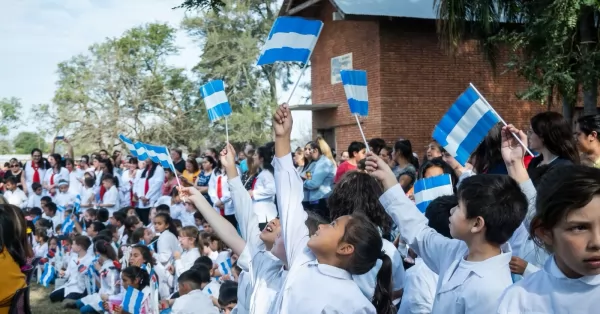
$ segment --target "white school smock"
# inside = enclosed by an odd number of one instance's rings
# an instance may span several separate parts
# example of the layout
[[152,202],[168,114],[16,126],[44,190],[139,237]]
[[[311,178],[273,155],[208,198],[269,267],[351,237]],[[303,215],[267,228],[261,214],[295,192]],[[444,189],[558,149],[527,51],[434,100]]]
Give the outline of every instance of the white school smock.
[[436,274],[427,267],[421,258],[417,257],[415,261],[415,265],[406,271],[404,291],[398,314],[426,314],[431,313],[434,301],[438,279],[438,275]]
[[41,197],[42,199],[43,195],[38,195],[34,193],[31,193],[28,199],[27,207],[30,208],[32,208],[37,207],[41,209]]
[[45,243],[40,245],[38,243],[38,245],[34,247],[34,256],[37,258],[46,258],[49,249],[48,248],[48,242]]
[[180,259],[176,259],[175,262],[175,268],[177,277],[181,276],[184,272],[188,270],[193,266],[195,261],[201,256],[199,251],[198,248],[191,248],[193,249],[183,251],[182,255],[181,253]]
[[81,193],[83,186],[82,181],[81,183],[80,179],[83,180],[84,176],[84,171],[78,168],[75,169],[69,173],[69,187],[68,192],[73,195],[77,195]]
[[[392,283],[393,291],[401,290],[404,286],[404,280],[405,272],[402,257],[392,242],[382,238],[383,246],[383,251],[390,257],[392,264]],[[377,260],[376,265],[368,272],[361,275],[352,275],[353,279],[357,284],[367,299],[372,299],[374,294],[377,281],[377,276],[382,264],[382,260]]]
[[[112,260],[105,260],[101,266],[101,269],[99,273],[100,288],[99,288],[98,292],[88,295],[81,299],[81,301],[84,305],[88,305],[94,308],[97,312],[101,312],[105,311],[100,307],[100,302],[102,302],[101,295],[105,294],[109,296],[117,295],[119,291],[117,283],[120,279],[120,272],[116,268]],[[93,265],[89,266],[93,268]]]
[[132,190],[135,194],[135,189],[134,189],[137,178],[136,174],[139,170],[136,169],[132,175],[131,175],[129,170],[125,170],[120,177],[120,183],[119,188],[121,205],[122,204],[125,206],[131,206],[131,194]]
[[64,288],[64,295],[65,297],[72,293],[83,293],[86,289],[86,273],[92,262],[94,260],[94,256],[91,254],[87,254],[82,258],[74,257],[70,260],[65,273],[65,277],[68,281],[62,286],[54,290]]
[[255,255],[251,261],[251,272],[253,280],[253,291],[251,295],[249,313],[257,314],[262,313],[268,313],[271,306],[276,301],[278,293],[282,288],[285,276],[288,273],[284,269],[281,261],[270,252],[266,251],[261,251]]
[[51,185],[50,184],[51,178],[54,184],[56,189],[58,190],[58,184],[60,180],[64,180],[68,182],[69,182],[70,177],[69,176],[69,172],[65,167],[61,167],[59,171],[57,172],[56,173],[54,169],[48,169],[45,173],[43,180],[42,179],[43,184]]
[[221,283],[217,280],[213,278],[210,283],[207,284],[202,291],[205,295],[218,299],[220,290]]
[[279,207],[282,230],[289,270],[284,282],[281,292],[277,297],[276,304],[269,312],[282,314],[303,313],[370,313],[375,314],[376,310],[370,300],[365,297],[357,285],[352,279],[352,275],[347,270],[324,264],[320,264],[307,246],[309,238],[308,229],[305,224],[307,216],[301,203],[303,199],[303,185],[302,181],[293,165],[291,153],[281,158],[274,158],[273,163],[275,169],[276,195]]
[[582,277],[577,279],[567,278],[558,267],[553,256],[546,261],[542,270],[528,276],[513,285],[506,290],[500,299],[498,309],[493,313],[506,314],[521,313],[567,314],[598,313],[598,302],[600,294],[600,275]]
[[257,176],[253,191],[253,210],[257,217],[259,223],[266,223],[277,217],[277,209],[275,203],[274,204],[276,189],[275,184],[275,180],[271,172],[263,169]]
[[113,185],[111,188],[106,191],[101,202],[104,204],[111,204],[114,206],[107,206],[103,208],[107,209],[109,213],[109,217],[112,217],[113,213],[117,211],[120,208],[119,195],[118,189]]
[[158,260],[163,266],[171,259],[173,251],[182,251],[178,240],[176,236],[168,230],[164,230],[160,235],[157,241],[157,252]]
[[[209,180],[208,189],[208,194],[211,199],[213,203],[213,207],[218,213],[221,209],[216,206],[217,201],[221,201],[224,205],[224,215],[231,215],[235,214],[235,208],[234,208],[229,189],[228,180],[227,176],[222,172],[217,175],[213,171],[213,174]],[[221,198],[218,197],[217,186],[219,178],[221,178],[221,191],[222,193]]]
[[176,314],[220,314],[219,310],[214,306],[212,300],[200,290],[193,290],[185,295],[180,296],[176,299],[171,310],[171,313]]
[[[161,192],[165,177],[164,168],[158,165],[155,170],[153,176],[147,180],[147,177],[150,171],[148,170],[146,174],[146,178],[141,178],[141,174],[143,173],[143,170],[139,171],[140,177],[137,182],[137,186],[136,193],[140,199],[137,204],[137,208],[150,208],[158,199],[162,194]],[[141,199],[141,197],[145,197],[149,199],[149,203],[145,205]],[[145,193],[145,189],[146,179],[148,182],[148,191]]]
[[[380,198],[381,203],[398,227],[403,239],[423,260],[428,267],[439,276],[436,295],[433,307],[432,313],[436,314],[471,313],[475,314],[484,313],[493,313],[497,300],[505,289],[512,284],[512,278],[509,267],[509,263],[513,253],[508,243],[501,246],[501,254],[480,262],[471,262],[464,259],[468,254],[468,249],[465,243],[459,240],[446,238],[427,226],[427,219],[406,196],[399,183],[385,192]],[[523,224],[519,228],[524,229]]]
[[[35,172],[34,168],[31,165],[32,161],[27,161],[24,168],[25,174],[25,180],[27,187],[27,191],[29,195],[34,194],[32,190],[31,185],[32,185]],[[46,170],[39,168],[38,169],[39,176],[40,182],[39,182],[41,185],[44,181],[45,174]]]
[[74,205],[74,204],[76,200],[76,195],[71,193],[68,191],[64,193],[58,191],[54,197],[53,198],[54,203],[58,206],[65,207],[65,208],[70,205]]
[[22,209],[26,208],[27,202],[28,204],[28,199],[25,193],[19,188],[15,188],[15,190],[13,191],[6,190],[3,195],[9,204],[16,206]]

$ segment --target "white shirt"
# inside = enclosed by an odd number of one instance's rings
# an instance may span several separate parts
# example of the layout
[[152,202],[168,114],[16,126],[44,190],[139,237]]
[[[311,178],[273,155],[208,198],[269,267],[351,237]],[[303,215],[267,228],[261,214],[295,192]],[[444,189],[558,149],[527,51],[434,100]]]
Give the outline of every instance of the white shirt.
[[94,189],[93,187],[91,188],[85,188],[82,190],[81,201],[81,205],[85,205],[88,206],[92,204],[95,200],[95,196]]
[[105,207],[109,212],[109,218],[113,213],[119,209],[119,193],[116,187],[113,185],[112,187],[105,192],[102,200],[102,204],[114,205],[112,206],[105,206]]
[[[392,262],[392,275],[393,291],[401,290],[404,286],[404,280],[405,272],[402,257],[392,242],[382,238],[383,244],[383,250],[390,258]],[[382,261],[378,260],[375,266],[368,272],[362,275],[352,275],[353,279],[367,298],[372,299],[373,297],[377,281],[377,275],[382,265]]]
[[[140,199],[138,202],[138,208],[148,208],[152,206],[158,199],[162,195],[161,191],[165,176],[164,170],[162,166],[158,165],[155,170],[154,174],[151,178],[147,178],[150,171],[147,171],[145,179],[140,177],[138,181],[136,193]],[[140,197],[145,196],[149,201],[149,204],[144,204]],[[145,192],[145,186],[147,180],[148,182],[148,190],[149,191]],[[140,169],[139,171],[140,175],[144,172]]]
[[180,244],[176,236],[168,230],[164,230],[160,235],[157,241],[157,247],[158,261],[164,265],[170,260],[172,256],[172,252],[177,251],[181,252]]
[[211,299],[205,294],[200,290],[192,290],[187,295],[183,295],[176,299],[171,310],[172,314],[218,314],[219,310],[214,306]]
[[257,177],[256,180],[253,191],[253,209],[258,219],[258,223],[265,223],[277,217],[277,209],[274,202],[276,190],[275,184],[275,180],[272,173],[267,170],[262,170]]
[[259,314],[260,313],[268,313],[269,309],[276,299],[279,291],[280,291],[287,273],[283,268],[283,263],[269,251],[261,251],[252,258],[251,263],[251,271],[254,289],[251,295],[250,304],[250,309],[249,313]]
[[36,258],[45,258],[48,253],[48,242],[45,243],[41,245],[38,245],[34,247],[34,253]]
[[218,280],[214,279],[211,282],[206,285],[202,291],[205,295],[218,299],[220,290],[221,283]]
[[427,314],[431,313],[434,301],[438,279],[438,275],[436,274],[427,267],[421,258],[417,257],[415,261],[415,265],[406,271],[404,291],[398,314]]
[[[224,204],[224,215],[231,215],[235,214],[235,208],[234,208],[229,189],[228,180],[227,176],[223,173],[216,175],[214,171],[209,180],[208,189],[208,194],[211,199],[213,206],[218,213],[220,210],[216,205],[217,202],[220,201]],[[219,199],[217,186],[220,177],[221,179],[221,196]]]
[[403,191],[399,184],[387,190],[380,198],[380,201],[399,229],[403,239],[423,260],[430,269],[439,275],[437,290],[432,313],[448,314],[459,313],[493,313],[497,301],[504,289],[512,284],[511,272],[508,265],[513,253],[508,243],[503,245],[501,254],[480,262],[471,262],[464,259],[468,253],[468,249],[465,243],[459,240],[446,238],[427,226],[427,219],[408,198]]
[[[62,212],[57,211],[53,217],[47,217],[52,221],[53,225],[53,228],[52,228],[55,232],[57,231],[57,227],[58,225],[63,223],[64,221],[64,213]],[[90,247],[92,247],[91,245]]]
[[129,170],[124,170],[120,178],[120,185],[119,189],[120,193],[120,203],[129,206],[131,203],[131,196],[130,192],[135,191],[134,186],[135,188],[137,178],[137,174],[140,170],[136,169],[131,176]]
[[175,268],[177,277],[181,276],[184,272],[188,270],[193,266],[195,261],[200,257],[200,254],[198,248],[191,248],[193,249],[183,251],[183,252],[180,257],[180,259],[175,260]]
[[65,272],[65,277],[68,281],[61,287],[56,288],[59,289],[64,288],[64,297],[72,293],[83,293],[86,289],[85,281],[87,268],[91,267],[91,264],[94,258],[93,254],[86,254],[83,258],[79,259],[76,255],[72,257],[69,263]]
[[[29,194],[33,193],[31,186],[32,185],[35,172],[34,168],[31,165],[32,161],[27,161],[24,168],[25,174],[25,179],[27,186],[27,190]],[[39,168],[38,169],[39,176],[40,182],[38,183],[42,184],[44,181],[45,174],[46,170]]]
[[68,191],[64,193],[58,191],[53,198],[54,204],[55,202],[57,206],[66,207],[69,205],[73,205],[75,203],[76,199],[76,195],[72,194]]
[[59,171],[56,174],[54,169],[48,169],[45,173],[44,177],[42,181],[45,184],[50,185],[52,181],[55,186],[56,189],[58,189],[58,184],[60,180],[64,180],[68,182],[69,182],[70,176],[69,177],[69,172],[65,167],[61,167]]
[[500,299],[499,305],[497,309],[494,313],[502,314],[525,313],[538,314],[536,313],[553,314],[565,314],[594,313],[598,313],[598,298],[600,295],[600,275],[590,276],[586,276],[575,279],[567,278],[557,266],[553,257],[547,260],[542,270],[528,276],[513,285],[506,290]]
[[81,193],[83,186],[80,180],[81,179],[83,179],[84,175],[84,171],[78,168],[77,168],[70,172],[69,175],[69,188],[68,192],[73,195],[77,195]]
[[329,265],[319,263],[307,246],[309,238],[308,229],[305,224],[307,215],[302,206],[303,194],[303,183],[293,165],[291,153],[281,158],[274,158],[273,163],[275,168],[276,192],[280,213],[280,218],[289,271],[275,305],[269,312],[282,314],[295,313],[376,313],[374,306],[363,294],[348,271]]
[[31,193],[29,198],[28,201],[27,206],[28,208],[32,208],[36,207],[41,208],[41,199],[43,196],[42,194],[38,195],[34,193]]
[[9,204],[14,205],[22,209],[26,208],[28,201],[26,194],[19,188],[15,188],[15,190],[13,191],[6,190],[4,193],[4,197],[5,197]]

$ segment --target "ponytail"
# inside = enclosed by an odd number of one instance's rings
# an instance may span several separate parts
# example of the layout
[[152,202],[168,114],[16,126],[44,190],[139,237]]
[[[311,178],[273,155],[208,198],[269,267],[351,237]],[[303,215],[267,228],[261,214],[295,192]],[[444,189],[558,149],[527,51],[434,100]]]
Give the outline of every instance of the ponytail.
[[124,269],[123,268],[122,274],[138,284],[138,288],[135,288],[141,291],[142,290],[150,284],[150,280],[149,273],[145,270],[139,267],[135,266],[130,266]]
[[392,301],[392,262],[389,256],[382,250],[379,257],[382,261],[382,264],[376,278],[376,284],[372,303],[375,307],[378,314],[389,314],[396,313],[396,309]]

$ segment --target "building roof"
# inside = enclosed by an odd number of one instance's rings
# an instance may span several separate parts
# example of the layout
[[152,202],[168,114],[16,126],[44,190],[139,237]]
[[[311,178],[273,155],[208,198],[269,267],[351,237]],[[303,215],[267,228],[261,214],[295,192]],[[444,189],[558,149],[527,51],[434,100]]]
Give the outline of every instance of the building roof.
[[[293,15],[302,9],[304,5],[310,6],[322,1],[330,1],[343,16],[361,16],[384,17],[403,17],[427,19],[436,19],[436,13],[434,7],[434,0],[303,0],[284,0],[282,7],[280,11],[280,15]],[[296,7],[300,10],[294,10]]]

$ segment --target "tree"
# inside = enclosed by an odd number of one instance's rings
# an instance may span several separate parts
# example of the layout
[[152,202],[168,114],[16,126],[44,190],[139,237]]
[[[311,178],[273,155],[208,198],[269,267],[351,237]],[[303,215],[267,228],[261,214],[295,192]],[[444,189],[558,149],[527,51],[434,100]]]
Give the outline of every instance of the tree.
[[38,148],[43,151],[47,151],[47,144],[43,138],[39,134],[32,132],[21,132],[14,138],[13,142],[15,153],[20,154],[30,154],[34,148]]
[[187,10],[202,9],[210,8],[214,10],[215,11],[219,11],[225,4],[223,0],[185,0],[182,4],[172,9],[174,9],[183,8]]
[[22,106],[19,99],[14,97],[9,98],[4,98],[0,99],[0,135],[8,135],[10,128],[16,127],[20,120],[20,118]]
[[190,146],[202,137],[201,128],[209,123],[200,117],[206,116],[199,106],[196,88],[183,69],[167,65],[166,58],[179,52],[175,44],[176,30],[165,24],[148,24],[126,31],[120,38],[110,38],[103,42],[91,46],[88,53],[76,56],[58,65],[58,88],[53,99],[53,106],[43,105],[38,108],[37,115],[49,117],[51,125],[60,133],[67,136],[75,143],[92,143],[96,149],[111,149],[118,143],[118,133],[124,133],[137,140],[159,144]]
[[0,139],[0,154],[4,155],[12,153],[12,146],[10,141],[5,139]]
[[[202,84],[214,79],[222,79],[227,83],[226,92],[234,114],[229,118],[230,142],[250,142],[257,145],[263,144],[271,139],[270,116],[277,103],[277,88],[280,84],[285,90],[292,84],[291,73],[299,65],[286,63],[261,66],[255,66],[262,45],[268,34],[277,14],[278,2],[273,0],[265,1],[256,0],[250,1],[241,1],[225,0],[221,12],[208,11],[193,17],[187,17],[182,24],[183,29],[202,46],[203,50],[200,61],[193,69]],[[225,137],[224,124],[220,122],[206,130],[215,139],[224,142]]]
[[600,72],[600,50],[598,44],[598,22],[596,17],[600,14],[600,2],[592,0],[546,0],[542,1],[486,0],[436,0],[439,22],[438,29],[444,43],[451,48],[457,47],[466,30],[473,32],[480,38],[480,42],[492,58],[499,44],[507,44],[513,54],[507,68],[515,71],[529,82],[530,86],[518,96],[524,99],[550,103],[557,92],[562,97],[564,117],[571,118],[580,88],[583,92],[584,114],[596,114],[598,79]]

